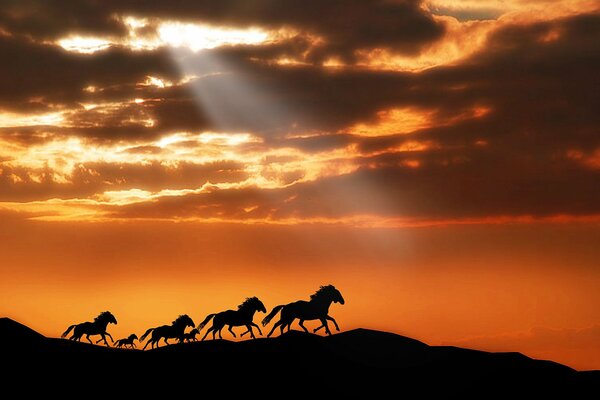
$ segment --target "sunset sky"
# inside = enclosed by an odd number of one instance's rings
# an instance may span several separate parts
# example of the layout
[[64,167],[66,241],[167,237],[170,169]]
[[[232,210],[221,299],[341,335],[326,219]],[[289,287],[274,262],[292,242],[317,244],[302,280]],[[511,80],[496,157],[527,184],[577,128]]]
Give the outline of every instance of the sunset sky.
[[494,351],[519,351],[533,357],[555,360],[578,369],[600,369],[600,4],[594,0],[403,0],[371,1],[179,0],[175,1],[97,0],[3,0],[0,11],[0,313],[56,338],[71,324],[90,320],[109,309],[120,322],[108,328],[115,339],[168,323],[185,312],[198,324],[207,314],[235,307],[249,296],[258,296],[268,308],[307,297],[323,284],[335,284],[347,301],[330,309],[343,330],[361,327],[391,331],[435,345],[454,345]]

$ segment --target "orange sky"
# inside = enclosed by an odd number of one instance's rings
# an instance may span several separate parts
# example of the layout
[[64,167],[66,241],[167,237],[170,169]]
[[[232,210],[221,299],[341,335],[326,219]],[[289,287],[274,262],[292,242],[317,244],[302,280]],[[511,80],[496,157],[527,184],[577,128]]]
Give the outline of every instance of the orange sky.
[[394,331],[434,344],[449,344],[499,351],[518,351],[585,369],[600,369],[600,269],[600,139],[598,135],[600,10],[596,1],[452,0],[381,2],[343,1],[343,8],[333,2],[289,1],[283,6],[259,1],[252,9],[242,0],[224,0],[205,8],[196,0],[168,5],[124,0],[117,2],[83,2],[67,7],[38,0],[12,3],[0,10],[0,85],[0,312],[50,336],[59,336],[70,323],[87,321],[108,308],[120,322],[109,329],[117,339],[169,321],[186,312],[198,323],[208,313],[235,307],[247,296],[258,295],[267,307],[307,297],[321,285],[331,283],[342,291],[347,305],[333,305],[331,311],[343,329],[366,327]]

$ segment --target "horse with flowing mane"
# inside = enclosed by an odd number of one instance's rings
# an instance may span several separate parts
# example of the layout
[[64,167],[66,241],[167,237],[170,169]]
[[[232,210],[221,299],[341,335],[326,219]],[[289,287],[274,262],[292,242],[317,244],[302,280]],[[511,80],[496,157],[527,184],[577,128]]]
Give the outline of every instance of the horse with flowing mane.
[[339,303],[343,305],[345,302],[339,290],[330,284],[326,286],[321,286],[314,294],[310,296],[310,301],[304,301],[302,300],[287,304],[276,306],[262,321],[262,325],[266,326],[281,309],[280,320],[276,322],[267,337],[271,336],[276,328],[279,326],[282,335],[286,326],[289,330],[293,321],[298,317],[300,326],[308,334],[308,329],[302,324],[306,320],[320,320],[322,324],[312,332],[316,332],[325,327],[326,334],[331,335],[327,322],[328,319],[333,322],[337,330],[340,330],[338,325],[335,319],[328,315],[329,309],[332,302]]
[[164,339],[165,344],[169,345],[168,338],[175,338],[181,340],[183,336],[185,328],[189,326],[194,328],[195,324],[191,318],[186,314],[180,316],[175,320],[173,321],[171,325],[165,325],[153,328],[149,328],[140,339],[142,343],[151,332],[153,334],[143,348],[144,351],[149,343],[153,349],[155,345],[158,347],[160,338]]
[[203,341],[211,331],[214,340],[217,332],[221,340],[222,338],[221,331],[225,325],[229,325],[228,329],[235,338],[236,335],[231,328],[235,326],[247,326],[247,331],[242,334],[250,333],[251,337],[256,338],[251,327],[256,327],[261,335],[263,334],[258,325],[253,322],[253,317],[256,311],[266,312],[266,309],[263,303],[256,297],[250,297],[238,306],[238,310],[228,310],[218,313],[209,314],[205,319],[198,327],[200,331],[210,320],[214,318],[212,326],[207,331],[202,339]]
[[137,340],[138,338],[136,334],[131,334],[129,337],[120,339],[115,342],[115,347],[119,348],[128,346],[131,348],[135,348],[134,340]]
[[112,342],[115,343],[112,337],[106,330],[109,323],[117,324],[117,321],[113,314],[108,311],[104,311],[95,318],[93,322],[85,322],[71,325],[61,336],[63,338],[67,336],[72,329],[73,333],[69,340],[73,340],[80,341],[82,336],[85,334],[88,341],[93,344],[89,336],[92,335],[101,335],[101,339],[108,346],[105,335],[108,335]]

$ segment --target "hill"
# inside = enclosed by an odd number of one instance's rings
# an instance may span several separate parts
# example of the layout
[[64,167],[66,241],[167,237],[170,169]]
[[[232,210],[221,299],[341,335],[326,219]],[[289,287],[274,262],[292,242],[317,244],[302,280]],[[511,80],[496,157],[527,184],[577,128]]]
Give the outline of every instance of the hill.
[[138,395],[167,390],[172,394],[197,395],[201,393],[246,394],[259,393],[268,397],[296,397],[301,394],[322,397],[324,393],[351,396],[393,396],[441,394],[474,397],[498,395],[532,394],[536,395],[564,393],[572,398],[578,393],[600,388],[600,371],[578,372],[566,366],[549,361],[535,360],[518,353],[495,353],[443,346],[429,346],[416,340],[394,334],[364,329],[357,329],[326,337],[291,331],[279,337],[235,342],[220,340],[171,345],[148,351],[124,350],[44,337],[27,327],[7,318],[0,318],[0,353],[3,364],[10,367],[4,377],[18,379],[28,377],[33,382],[45,382],[44,391],[65,392],[72,386],[97,387],[104,382],[123,384],[119,391]]

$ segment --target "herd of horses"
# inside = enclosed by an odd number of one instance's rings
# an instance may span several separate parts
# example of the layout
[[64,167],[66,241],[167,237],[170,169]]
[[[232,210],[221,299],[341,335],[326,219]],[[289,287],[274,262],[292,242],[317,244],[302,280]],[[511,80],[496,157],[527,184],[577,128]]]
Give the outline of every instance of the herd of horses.
[[[73,330],[70,340],[79,341],[85,334],[87,341],[93,343],[89,336],[98,335],[102,336],[96,343],[104,342],[108,346],[107,335],[117,347],[135,347],[134,340],[141,342],[149,338],[143,349],[149,345],[153,348],[159,345],[159,341],[163,339],[165,344],[169,344],[168,339],[178,339],[180,343],[194,341],[202,329],[212,320],[212,324],[207,330],[202,338],[203,341],[211,332],[214,340],[217,336],[222,339],[221,332],[226,325],[230,333],[236,337],[233,327],[245,326],[247,330],[240,335],[250,334],[251,338],[255,338],[253,327],[262,335],[261,328],[252,320],[256,311],[266,313],[267,311],[263,303],[256,297],[250,297],[238,306],[237,310],[228,310],[217,313],[209,314],[195,329],[195,323],[187,314],[181,315],[170,324],[147,329],[145,333],[138,339],[137,335],[133,334],[126,338],[120,339],[115,342],[112,337],[106,330],[109,323],[117,324],[116,318],[108,311],[103,312],[95,318],[93,322],[85,322],[69,326],[61,337],[65,337]],[[324,329],[326,334],[332,335],[327,322],[332,321],[337,331],[340,330],[336,320],[328,315],[330,304],[335,303],[344,304],[344,299],[340,291],[332,285],[321,286],[311,297],[309,301],[302,300],[276,306],[262,319],[263,328],[280,312],[280,318],[273,326],[267,337],[271,336],[278,327],[282,335],[286,327],[289,332],[292,323],[297,319],[301,328],[308,333],[308,329],[303,324],[305,320],[319,320],[322,324],[312,332]],[[184,332],[189,327],[194,328],[189,332]]]

